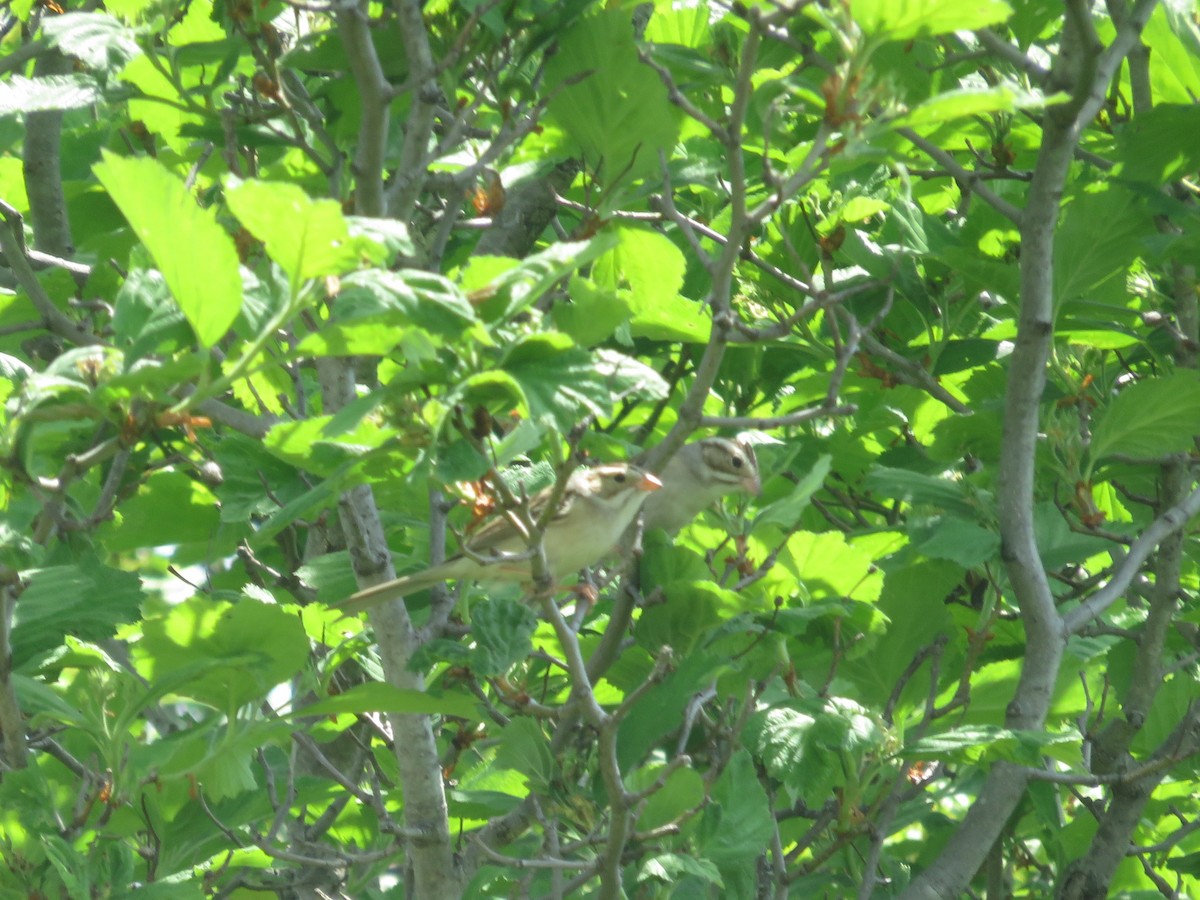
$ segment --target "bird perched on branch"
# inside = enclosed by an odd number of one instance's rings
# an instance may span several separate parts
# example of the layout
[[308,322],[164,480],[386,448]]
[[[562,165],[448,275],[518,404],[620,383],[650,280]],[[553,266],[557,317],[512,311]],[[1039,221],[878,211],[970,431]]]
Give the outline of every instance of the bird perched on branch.
[[[611,549],[636,516],[648,496],[664,486],[658,478],[630,464],[620,463],[575,470],[569,478],[557,511],[545,526],[542,542],[547,567],[552,578],[564,577],[597,562]],[[507,514],[495,515],[468,539],[462,552],[430,568],[362,590],[337,605],[344,611],[355,613],[448,580],[468,579],[484,582],[533,582],[532,555],[527,537]],[[529,502],[529,514],[534,523],[539,522],[553,493],[553,486],[534,495]]]
[[708,437],[685,445],[670,460],[661,472],[662,488],[647,499],[644,509],[644,526],[646,530],[660,528],[675,533],[724,496],[741,490],[756,496],[761,492],[761,482],[756,458],[752,446],[744,441],[719,437]]

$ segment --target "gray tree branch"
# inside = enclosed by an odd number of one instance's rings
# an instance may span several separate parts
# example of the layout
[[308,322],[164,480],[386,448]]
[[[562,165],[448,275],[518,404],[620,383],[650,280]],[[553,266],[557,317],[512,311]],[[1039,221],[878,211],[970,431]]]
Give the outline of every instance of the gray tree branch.
[[400,158],[387,193],[387,213],[404,221],[412,221],[416,204],[427,178],[426,170],[436,111],[442,98],[421,4],[418,0],[394,0],[394,8],[400,24],[408,66],[407,85],[411,92],[411,103],[406,122]]
[[384,168],[389,127],[390,111],[393,92],[384,75],[370,32],[368,4],[363,2],[339,7],[336,18],[340,37],[345,47],[354,79],[360,94],[362,109],[354,164],[356,209],[363,215],[377,217],[385,215]]
[[[25,118],[25,138],[22,156],[25,185],[29,203],[29,215],[34,236],[34,245],[37,249],[58,257],[71,257],[74,251],[61,176],[61,138],[63,114],[60,110],[28,113]],[[73,61],[56,50],[48,50],[35,64],[35,75],[42,76],[67,74],[73,70]]]
[[[1048,109],[1041,145],[1024,209],[1021,213],[1022,248],[1020,264],[1021,307],[1016,344],[1010,362],[998,488],[1002,553],[1008,577],[1022,614],[1026,635],[1026,650],[1020,679],[1006,718],[1008,727],[1037,730],[1044,722],[1068,633],[1056,608],[1034,536],[1034,472],[1040,409],[1054,327],[1054,236],[1064,184],[1083,126],[1093,118],[1103,103],[1105,89],[1136,42],[1155,3],[1141,0],[1107,49],[1094,46],[1091,25],[1069,15],[1064,30],[1063,51],[1056,60],[1052,78],[1068,84],[1077,103]],[[983,863],[1026,790],[1028,777],[1008,762],[995,765],[977,799],[935,862],[903,891],[904,900],[945,900],[960,897]]]
[[[444,785],[432,722],[430,716],[392,714],[389,718],[393,733],[393,743],[404,794],[405,825],[408,832],[408,857],[412,865],[416,896],[445,900],[460,897],[462,889],[451,843]],[[362,484],[341,495],[338,506],[342,529],[360,587],[368,587],[395,577],[384,532],[371,488]],[[424,675],[409,666],[419,646],[418,634],[402,599],[374,607],[370,615],[387,682],[400,689],[424,691]],[[353,360],[325,358],[317,363],[326,410],[336,412],[354,398]]]

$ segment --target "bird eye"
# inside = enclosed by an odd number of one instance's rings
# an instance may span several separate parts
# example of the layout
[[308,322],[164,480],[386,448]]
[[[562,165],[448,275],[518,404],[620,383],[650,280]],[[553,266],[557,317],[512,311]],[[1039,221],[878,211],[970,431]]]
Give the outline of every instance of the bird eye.
[[619,473],[614,476],[614,480],[619,484],[623,484],[626,480],[626,475],[623,473]]
[[731,462],[733,468],[737,469],[743,467],[743,461],[741,457],[733,456]]

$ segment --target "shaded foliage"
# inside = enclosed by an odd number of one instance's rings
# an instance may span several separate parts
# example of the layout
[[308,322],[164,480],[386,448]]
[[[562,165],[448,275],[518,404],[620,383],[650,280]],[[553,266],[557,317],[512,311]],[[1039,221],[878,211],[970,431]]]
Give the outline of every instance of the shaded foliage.
[[[0,388],[6,411],[0,437],[0,736],[0,893],[6,896],[368,896],[1182,896],[1196,892],[1197,687],[1195,422],[1199,420],[1196,192],[1200,35],[1189,4],[853,0],[849,3],[344,2],[112,0],[77,11],[24,0],[0,12]],[[717,430],[754,443],[765,489],[706,512],[674,538],[647,532],[590,573],[595,600],[458,584],[348,619],[334,605],[360,587],[424,566],[488,510],[553,482],[570,463],[639,457],[655,471],[686,441]]]

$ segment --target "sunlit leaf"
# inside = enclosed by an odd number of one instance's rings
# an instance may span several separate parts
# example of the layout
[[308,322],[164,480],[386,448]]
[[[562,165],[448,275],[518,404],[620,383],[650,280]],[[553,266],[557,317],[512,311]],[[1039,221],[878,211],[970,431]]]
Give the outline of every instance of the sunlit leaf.
[[549,109],[591,165],[602,165],[608,179],[616,179],[627,170],[634,176],[658,171],[658,152],[672,146],[678,133],[679,110],[669,102],[666,89],[656,73],[638,61],[630,17],[619,8],[584,17],[560,38],[558,51],[547,64],[547,79],[555,90]]
[[265,699],[268,690],[298,672],[308,657],[308,642],[298,618],[277,606],[246,600],[233,604],[198,597],[174,607],[164,615],[145,621],[143,639],[135,645],[133,656],[138,672],[152,683],[174,674],[186,676],[186,680],[176,685],[174,691],[229,713],[248,702]]
[[965,89],[940,93],[904,114],[892,123],[895,127],[924,128],[931,126],[940,126],[955,119],[979,115],[985,115],[1022,109],[1037,108],[1046,105],[1046,97],[1018,90],[1010,86],[1003,85],[985,89]]
[[332,200],[313,200],[297,185],[289,183],[230,179],[225,192],[226,202],[245,227],[265,245],[267,254],[288,273],[293,282],[325,275],[341,274],[356,267],[359,257],[359,252],[339,204]]
[[240,309],[242,293],[237,254],[231,239],[217,222],[213,210],[200,207],[181,180],[151,158],[123,158],[107,152],[95,169],[96,175],[154,259],[201,344],[211,346],[225,334]]
[[1135,383],[1123,388],[1098,417],[1092,435],[1090,454],[1092,460],[1099,461],[1113,455],[1153,458],[1166,454],[1183,452],[1192,449],[1193,437],[1200,429],[1200,379],[1189,373],[1179,373],[1172,376]]
[[887,0],[854,0],[851,8],[855,20],[866,34],[876,38],[899,41],[910,40],[919,36],[937,35],[952,31],[975,29],[1003,22],[1013,12],[1009,4],[1000,0]]

